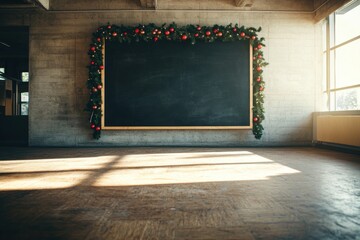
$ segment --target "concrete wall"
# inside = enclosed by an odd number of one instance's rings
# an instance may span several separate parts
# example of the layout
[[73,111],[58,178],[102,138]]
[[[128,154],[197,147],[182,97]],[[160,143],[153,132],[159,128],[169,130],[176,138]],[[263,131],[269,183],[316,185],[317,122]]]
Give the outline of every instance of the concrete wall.
[[[41,11],[31,14],[1,14],[0,24],[11,25],[30,25],[30,94],[29,141],[31,146],[75,146],[146,145],[217,146],[257,146],[310,144],[312,139],[312,112],[318,110],[318,92],[321,81],[321,52],[320,48],[321,38],[320,25],[314,23],[313,14],[303,13],[238,12],[172,11],[137,11],[58,13]],[[264,78],[266,82],[265,101],[266,119],[263,123],[265,129],[263,137],[260,141],[255,139],[251,131],[246,130],[224,131],[103,131],[100,141],[91,139],[92,132],[89,128],[88,115],[83,109],[89,95],[85,85],[88,72],[86,67],[89,62],[87,52],[93,31],[99,26],[108,23],[130,25],[141,23],[169,23],[174,21],[180,25],[189,23],[204,25],[236,23],[247,26],[262,27],[261,36],[265,37],[267,46],[264,50],[265,59],[271,64],[265,69]]]

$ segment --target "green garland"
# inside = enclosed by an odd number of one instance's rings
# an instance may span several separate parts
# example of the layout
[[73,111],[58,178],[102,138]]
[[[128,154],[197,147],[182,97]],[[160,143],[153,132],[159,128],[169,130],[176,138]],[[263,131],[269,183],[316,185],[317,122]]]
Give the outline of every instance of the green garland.
[[90,126],[93,130],[93,137],[99,140],[101,132],[101,118],[102,114],[101,105],[102,101],[101,96],[102,81],[101,80],[101,70],[104,70],[103,61],[102,48],[105,40],[119,41],[121,43],[127,43],[144,41],[147,42],[153,41],[153,42],[170,40],[179,42],[184,41],[194,44],[198,41],[207,42],[221,41],[223,42],[240,41],[249,39],[253,49],[253,133],[256,139],[260,139],[262,135],[263,129],[261,122],[265,119],[263,103],[264,103],[264,95],[263,93],[265,84],[262,75],[263,71],[263,67],[267,65],[263,57],[262,47],[264,47],[264,38],[258,38],[257,33],[261,31],[261,28],[256,29],[251,27],[250,28],[229,25],[225,26],[215,25],[211,27],[207,26],[190,25],[179,27],[175,23],[168,25],[156,26],[155,24],[141,25],[130,27],[113,25],[109,25],[99,27],[93,36],[88,53],[90,55],[89,76],[87,83],[87,87],[90,91],[90,98],[85,109],[90,112]]

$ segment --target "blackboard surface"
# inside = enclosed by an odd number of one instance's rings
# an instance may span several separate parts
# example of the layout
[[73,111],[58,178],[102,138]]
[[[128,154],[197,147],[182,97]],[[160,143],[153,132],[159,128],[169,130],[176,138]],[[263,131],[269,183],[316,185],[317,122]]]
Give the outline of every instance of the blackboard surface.
[[248,41],[204,43],[189,44],[170,41],[165,41],[154,43],[123,43],[107,41],[105,48],[105,86],[104,90],[105,108],[104,127],[127,126],[172,126],[250,126],[250,49]]

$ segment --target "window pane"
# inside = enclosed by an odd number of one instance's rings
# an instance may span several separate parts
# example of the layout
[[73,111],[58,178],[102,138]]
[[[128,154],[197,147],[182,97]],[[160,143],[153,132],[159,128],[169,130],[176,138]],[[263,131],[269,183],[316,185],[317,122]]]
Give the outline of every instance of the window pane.
[[328,110],[333,111],[334,111],[336,110],[335,105],[335,98],[336,94],[335,92],[331,92],[330,95],[330,100],[329,98],[330,102],[330,109]]
[[330,72],[329,70],[330,78],[330,89],[334,89],[335,87],[335,50],[331,50],[330,53]]
[[353,85],[360,84],[360,76],[359,72],[360,60],[359,58],[360,54],[360,39],[336,49],[336,88],[344,87]]
[[324,111],[328,111],[329,110],[327,105],[328,99],[328,97],[327,93],[323,93],[322,100],[322,108]]
[[29,100],[29,93],[27,92],[22,92],[21,95],[21,102],[28,102]]
[[326,65],[326,53],[324,53],[323,55],[323,59],[322,62],[323,60],[322,64],[323,62],[322,82],[322,91],[326,91],[327,89],[327,72],[326,68],[327,70]]
[[[3,73],[5,73],[5,68],[0,68],[0,72]],[[0,80],[6,80],[4,78],[0,76]]]
[[360,110],[360,88],[351,88],[353,89],[349,89],[338,91],[336,91],[336,110]]
[[358,6],[348,11],[347,12],[346,8],[341,9],[335,13],[335,33],[336,33],[335,37],[336,45],[360,35],[360,5],[358,5]]
[[21,115],[28,115],[28,103],[21,103]]
[[27,72],[22,72],[22,81],[24,82],[28,82],[29,80],[29,73]]
[[327,20],[325,20],[324,22],[323,20],[322,27],[322,50],[324,51],[326,50],[327,40],[327,30],[326,32],[327,26]]

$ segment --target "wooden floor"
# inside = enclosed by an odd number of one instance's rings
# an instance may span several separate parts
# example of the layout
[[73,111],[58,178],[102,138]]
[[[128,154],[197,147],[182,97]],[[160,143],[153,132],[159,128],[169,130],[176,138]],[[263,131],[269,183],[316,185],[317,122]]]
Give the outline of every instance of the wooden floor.
[[163,239],[354,239],[360,239],[360,156],[314,148],[104,148],[79,149],[69,148],[0,148],[0,239],[8,240],[13,239]]

